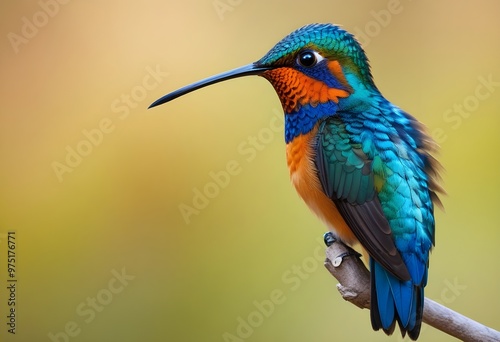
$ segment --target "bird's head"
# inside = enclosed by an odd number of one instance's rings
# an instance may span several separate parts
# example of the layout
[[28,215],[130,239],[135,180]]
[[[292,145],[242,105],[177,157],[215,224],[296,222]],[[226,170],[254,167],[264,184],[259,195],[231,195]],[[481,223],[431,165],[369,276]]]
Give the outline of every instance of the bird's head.
[[230,71],[213,76],[184,87],[164,96],[151,104],[150,108],[164,103],[197,89],[219,82],[233,78],[251,75],[259,75],[267,79],[274,87],[281,101],[286,117],[286,138],[287,142],[299,134],[308,133],[321,117],[334,115],[341,108],[348,108],[362,102],[363,97],[372,92],[377,92],[371,76],[368,61],[362,48],[351,34],[335,25],[329,24],[312,24],[303,27],[291,33],[275,45],[266,55],[256,62]]

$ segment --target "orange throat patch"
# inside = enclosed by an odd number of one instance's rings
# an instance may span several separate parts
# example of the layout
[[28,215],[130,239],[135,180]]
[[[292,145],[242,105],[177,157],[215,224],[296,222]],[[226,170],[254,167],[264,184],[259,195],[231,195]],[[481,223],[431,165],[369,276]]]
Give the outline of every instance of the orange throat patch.
[[[338,104],[340,98],[348,97],[351,94],[347,91],[342,89],[332,88],[323,82],[312,78],[306,75],[301,72],[290,67],[281,67],[264,72],[262,76],[266,78],[274,87],[281,101],[283,108],[286,113],[292,113],[305,104],[309,104],[315,106],[319,103],[324,103],[328,101],[333,101]],[[350,90],[351,90],[337,61],[330,61],[328,64],[329,69],[336,78]]]

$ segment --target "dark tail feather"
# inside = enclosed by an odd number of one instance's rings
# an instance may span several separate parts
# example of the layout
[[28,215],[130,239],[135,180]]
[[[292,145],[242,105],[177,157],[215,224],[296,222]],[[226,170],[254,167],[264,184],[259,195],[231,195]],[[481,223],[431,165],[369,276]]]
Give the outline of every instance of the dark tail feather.
[[417,340],[419,336],[421,328],[423,318],[424,298],[425,300],[424,293],[424,288],[422,287],[416,287],[415,294],[416,292],[416,315],[415,324],[413,328],[408,330],[408,334],[411,339],[413,340]]

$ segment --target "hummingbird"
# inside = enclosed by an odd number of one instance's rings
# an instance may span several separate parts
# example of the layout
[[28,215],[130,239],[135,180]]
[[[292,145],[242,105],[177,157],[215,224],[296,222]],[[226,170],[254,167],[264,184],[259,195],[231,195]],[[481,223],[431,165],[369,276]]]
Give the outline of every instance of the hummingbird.
[[169,93],[151,104],[149,108],[165,103],[200,88],[237,77],[256,75],[263,77],[274,87],[284,110],[284,135],[286,146],[286,159],[292,183],[300,196],[308,206],[342,242],[350,246],[360,245],[368,255],[371,281],[370,315],[372,328],[392,335],[397,321],[403,338],[406,334],[414,341],[419,337],[424,307],[424,290],[428,277],[429,254],[435,243],[434,205],[442,205],[437,194],[443,192],[440,182],[440,165],[433,155],[437,150],[437,146],[425,131],[425,127],[415,118],[387,100],[375,85],[366,54],[354,36],[335,24],[310,24],[296,30],[281,40],[258,61],[202,80]]

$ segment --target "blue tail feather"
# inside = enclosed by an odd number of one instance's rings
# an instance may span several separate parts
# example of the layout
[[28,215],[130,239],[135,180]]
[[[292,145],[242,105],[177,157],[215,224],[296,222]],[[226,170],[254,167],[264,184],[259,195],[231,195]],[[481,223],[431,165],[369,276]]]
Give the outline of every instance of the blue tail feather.
[[[380,318],[382,325],[383,329],[389,329],[392,324],[393,324],[395,312],[394,300],[393,296],[391,292],[391,285],[390,280],[385,274],[380,272],[376,272],[377,284],[377,302],[380,314]],[[377,271],[381,267],[376,267]]]
[[418,338],[423,312],[423,287],[415,285],[413,280],[406,281],[402,281],[393,276],[390,272],[386,271],[379,263],[370,258],[372,292],[371,307],[371,320],[373,329],[376,330],[382,329],[389,335],[393,333],[396,321],[398,322],[403,337],[408,333],[409,337],[414,340]]

